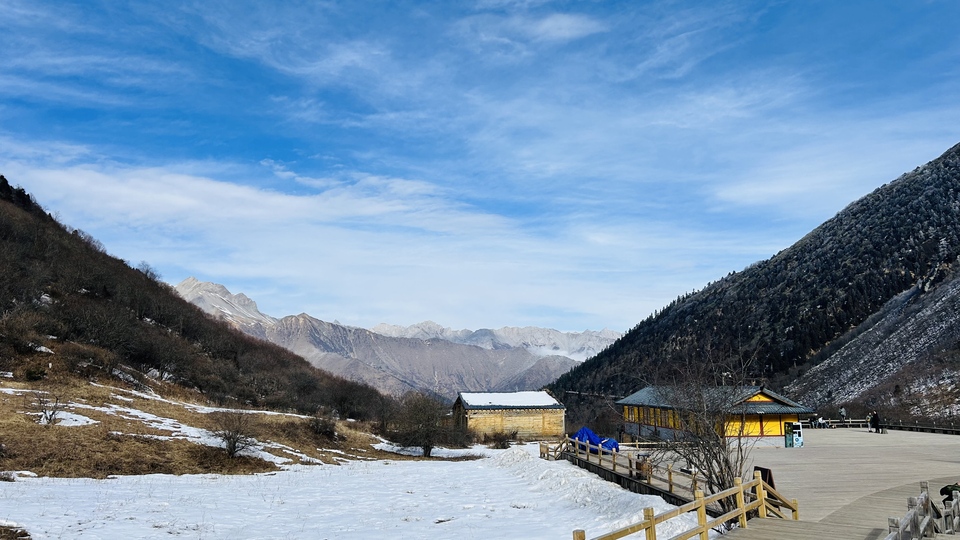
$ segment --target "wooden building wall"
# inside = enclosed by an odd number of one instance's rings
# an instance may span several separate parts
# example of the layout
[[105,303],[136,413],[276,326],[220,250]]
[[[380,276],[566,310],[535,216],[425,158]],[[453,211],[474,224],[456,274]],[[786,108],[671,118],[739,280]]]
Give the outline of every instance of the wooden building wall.
[[466,410],[455,411],[464,415],[466,427],[480,436],[499,432],[508,433],[516,431],[518,436],[527,439],[560,436],[565,433],[564,416],[565,411],[561,409],[500,409]]
[[[753,437],[784,437],[784,423],[799,421],[799,416],[795,414],[781,415],[777,414],[735,416],[731,416],[725,426],[726,436],[736,436],[741,433],[741,425],[743,435]],[[675,410],[652,407],[623,406],[624,419],[628,423],[637,424],[639,429],[636,434],[645,433],[645,428],[668,430],[674,430],[679,428],[679,419]]]

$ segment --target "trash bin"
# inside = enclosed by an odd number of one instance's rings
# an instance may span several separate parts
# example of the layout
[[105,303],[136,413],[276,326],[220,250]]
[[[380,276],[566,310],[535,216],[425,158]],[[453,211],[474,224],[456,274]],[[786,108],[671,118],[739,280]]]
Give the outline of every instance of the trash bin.
[[784,425],[785,447],[790,448],[802,447],[803,443],[802,424],[798,422],[786,422]]

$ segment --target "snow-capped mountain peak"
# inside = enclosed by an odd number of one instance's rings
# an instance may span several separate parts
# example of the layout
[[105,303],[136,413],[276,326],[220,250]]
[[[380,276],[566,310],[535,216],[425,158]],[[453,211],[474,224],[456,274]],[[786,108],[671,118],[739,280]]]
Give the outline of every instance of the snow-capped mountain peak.
[[404,337],[422,339],[438,339],[477,346],[487,349],[497,349],[518,347],[523,348],[538,356],[559,355],[582,361],[594,355],[611,344],[623,334],[606,329],[600,331],[566,332],[536,327],[503,327],[499,329],[456,330],[442,326],[432,321],[425,321],[406,327],[381,323],[370,330],[389,337]]

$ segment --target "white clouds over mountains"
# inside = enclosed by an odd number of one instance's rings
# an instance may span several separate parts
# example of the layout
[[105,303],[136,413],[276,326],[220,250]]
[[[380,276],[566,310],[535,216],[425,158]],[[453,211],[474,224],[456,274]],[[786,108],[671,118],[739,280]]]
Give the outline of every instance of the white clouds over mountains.
[[848,203],[957,143],[960,109],[955,104],[960,39],[940,23],[959,14],[947,3],[886,7],[864,2],[818,4],[816,9],[787,4],[486,2],[476,4],[203,2],[164,5],[12,2],[0,7],[0,152],[0,171],[72,226],[89,231],[119,257],[150,262],[172,283],[192,274],[256,296],[268,312],[311,314],[360,326],[436,319],[457,327],[543,326],[571,330],[608,327],[625,330],[674,297],[784,248]]

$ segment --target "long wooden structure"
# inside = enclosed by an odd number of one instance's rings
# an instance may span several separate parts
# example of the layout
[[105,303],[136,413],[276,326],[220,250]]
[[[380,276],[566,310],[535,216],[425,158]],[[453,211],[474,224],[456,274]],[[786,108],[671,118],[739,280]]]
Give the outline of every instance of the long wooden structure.
[[[847,429],[815,429],[805,432],[804,447],[791,449],[760,447],[751,452],[751,464],[772,470],[780,492],[802,493],[803,519],[750,519],[747,529],[735,528],[723,536],[732,540],[806,540],[810,538],[830,538],[834,540],[882,540],[892,532],[890,516],[901,524],[909,511],[907,500],[918,495],[917,485],[928,481],[935,504],[942,508],[942,517],[937,517],[939,535],[960,534],[960,501],[941,506],[936,494],[940,487],[960,481],[960,461],[949,457],[956,455],[957,439],[929,432],[892,429],[881,435],[869,433],[866,425],[855,419],[848,421]],[[652,450],[651,445],[621,445],[617,463],[617,474],[631,475],[627,454],[633,454],[634,464],[643,462],[643,454]],[[694,501],[691,475],[675,469],[672,474],[674,494]],[[565,459],[563,451],[576,452],[565,443],[541,445],[541,455],[550,459]],[[587,457],[581,449],[580,461],[612,470],[613,464],[609,455],[591,453]],[[652,468],[650,476],[656,486],[668,491],[667,483],[657,479],[669,476],[665,468]],[[909,537],[909,525],[901,527],[901,540]],[[643,471],[643,465],[634,465],[633,470]],[[782,512],[789,517],[790,509]]]
[[[609,533],[595,537],[593,540],[615,540],[643,531],[645,540],[657,540],[656,525],[686,513],[695,512],[697,516],[697,526],[672,537],[667,540],[687,540],[695,537],[701,540],[708,540],[710,530],[734,521],[742,528],[748,527],[748,516],[754,512],[760,517],[775,516],[786,519],[781,509],[792,506],[793,519],[799,519],[795,501],[789,503],[778,493],[762,480],[759,470],[750,482],[743,483],[737,478],[733,487],[706,497],[701,489],[695,492],[694,501],[657,515],[653,508],[644,508],[644,520]],[[732,509],[717,516],[710,516],[707,511],[708,507],[726,499],[734,501]],[[586,540],[586,533],[582,530],[574,530],[572,540]]]
[[921,494],[917,497],[910,497],[907,502],[908,511],[903,518],[888,517],[888,527],[889,533],[883,540],[912,540],[926,538],[936,538],[938,534],[957,535],[960,524],[960,491],[953,491],[950,500],[946,501],[942,510],[930,497],[928,482],[923,481],[920,487]]
[[[746,527],[748,515],[754,513],[759,516],[799,519],[799,507],[796,499],[788,500],[763,480],[759,471],[754,473],[754,479],[746,483],[737,478],[733,487],[708,496],[699,488],[696,473],[676,472],[670,464],[666,467],[654,466],[636,446],[629,447],[627,452],[609,451],[599,446],[568,438],[557,445],[540,443],[540,457],[546,459],[565,459],[637,493],[657,495],[678,508],[655,516],[653,508],[644,509],[644,521],[598,537],[593,540],[613,540],[645,530],[646,540],[656,540],[656,525],[686,512],[697,512],[698,526],[669,540],[683,540],[695,537],[706,539],[709,530],[736,519],[740,527]],[[585,531],[574,531],[574,540],[586,540]],[[723,507],[734,509],[724,512]]]

